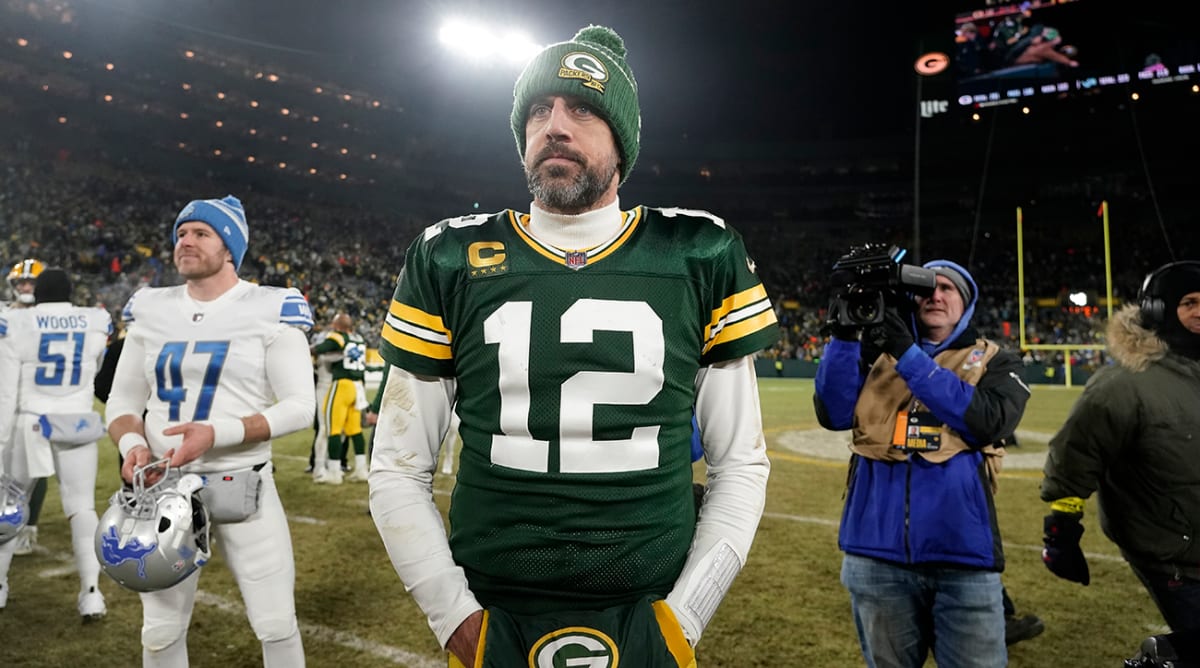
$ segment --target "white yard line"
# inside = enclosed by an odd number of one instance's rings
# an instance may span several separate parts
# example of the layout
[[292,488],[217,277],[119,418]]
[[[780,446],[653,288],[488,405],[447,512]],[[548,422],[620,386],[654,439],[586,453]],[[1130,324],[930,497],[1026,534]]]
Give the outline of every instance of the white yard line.
[[[331,643],[360,652],[390,663],[411,668],[444,668],[447,660],[443,657],[434,657],[368,640],[347,632],[300,620],[299,626],[304,636],[325,643]],[[245,617],[244,606],[240,603],[200,589],[195,597],[197,602],[241,618]],[[71,554],[58,552],[54,553],[47,551],[44,555],[60,562],[65,562],[63,566],[44,569],[38,572],[38,576],[44,578],[54,578],[72,574],[76,571]]]
[[[306,637],[352,649],[395,664],[415,668],[445,668],[446,658],[436,658],[361,638],[351,633],[334,629],[321,625],[301,621],[299,625],[302,634]],[[244,607],[239,603],[202,590],[197,592],[196,600],[200,603],[240,617],[245,617]]]

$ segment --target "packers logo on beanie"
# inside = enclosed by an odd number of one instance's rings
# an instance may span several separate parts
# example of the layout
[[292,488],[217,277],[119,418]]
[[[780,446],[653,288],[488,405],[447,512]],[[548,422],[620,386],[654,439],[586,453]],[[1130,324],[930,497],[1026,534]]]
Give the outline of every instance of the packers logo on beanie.
[[531,103],[539,96],[558,94],[580,97],[599,112],[612,129],[621,157],[621,183],[626,180],[639,154],[641,121],[636,81],[626,61],[626,50],[623,40],[615,31],[603,26],[590,25],[578,31],[571,41],[549,45],[531,60],[518,79],[514,88],[514,104],[510,120],[520,156],[524,160],[526,143],[525,126]]
[[205,223],[214,229],[223,240],[232,257],[235,270],[239,270],[248,246],[248,227],[243,206],[238,198],[229,195],[222,199],[193,200],[182,209],[175,222],[172,231],[172,244],[177,243],[178,237],[177,230],[182,223],[189,221],[197,221]]

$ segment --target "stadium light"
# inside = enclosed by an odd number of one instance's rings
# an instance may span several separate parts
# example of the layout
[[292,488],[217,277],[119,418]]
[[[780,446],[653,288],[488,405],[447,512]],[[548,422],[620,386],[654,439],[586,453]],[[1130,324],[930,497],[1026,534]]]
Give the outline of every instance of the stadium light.
[[1082,292],[1075,292],[1069,294],[1068,298],[1071,304],[1078,306],[1086,306],[1088,302],[1086,293]]
[[481,60],[493,58],[500,58],[516,65],[522,65],[539,52],[541,47],[519,31],[512,30],[501,33],[479,24],[475,24],[452,18],[444,23],[438,33],[439,41],[450,50],[472,60]]

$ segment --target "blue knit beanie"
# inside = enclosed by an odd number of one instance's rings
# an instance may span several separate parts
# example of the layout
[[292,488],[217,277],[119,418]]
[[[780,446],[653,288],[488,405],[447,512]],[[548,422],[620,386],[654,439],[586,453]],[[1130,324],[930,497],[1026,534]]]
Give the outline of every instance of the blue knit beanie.
[[186,205],[177,217],[172,230],[172,244],[178,241],[177,229],[183,222],[193,221],[203,222],[213,228],[223,240],[232,257],[235,270],[239,270],[248,246],[248,227],[243,206],[238,198],[229,195],[222,199],[193,200]]

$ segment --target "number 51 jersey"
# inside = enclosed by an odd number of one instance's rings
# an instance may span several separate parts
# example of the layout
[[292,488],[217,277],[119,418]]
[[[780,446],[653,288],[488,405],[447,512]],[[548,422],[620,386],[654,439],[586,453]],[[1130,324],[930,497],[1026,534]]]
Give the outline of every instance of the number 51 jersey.
[[778,335],[775,315],[738,234],[710,215],[700,212],[640,207],[624,212],[621,232],[601,246],[570,253],[541,243],[527,233],[528,215],[512,211],[447,220],[432,226],[410,247],[382,333],[381,353],[387,362],[417,374],[458,378],[456,403],[463,446],[450,515],[452,551],[480,602],[520,613],[606,607],[669,591],[681,569],[694,531],[690,447],[696,373],[703,366],[745,356],[772,344]]
[[[76,306],[63,302],[39,304],[30,308],[7,311],[0,316],[0,338],[6,339],[13,348],[21,369],[19,381],[19,411],[40,414],[90,412],[93,407],[93,382],[112,330],[111,318],[106,310],[100,308]],[[3,394],[17,389],[17,378],[6,378]]]
[[[146,403],[145,434],[156,457],[182,442],[180,436],[168,437],[161,434],[165,428],[183,423],[223,418],[239,418],[259,413],[277,401],[267,376],[265,350],[288,326],[310,329],[313,319],[307,302],[297,289],[259,286],[243,280],[212,302],[198,302],[188,297],[185,285],[162,288],[144,288],[132,295],[122,314],[129,327],[124,355],[130,350],[129,340],[139,343],[145,359],[137,361],[150,391]],[[187,466],[187,470],[202,472],[254,466],[270,458],[270,442],[213,448]]]

